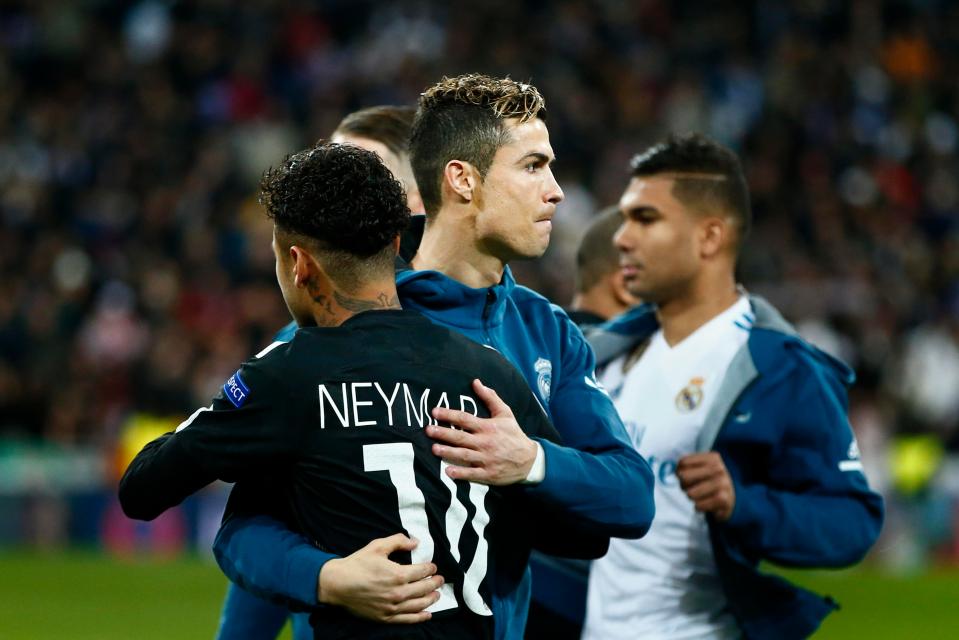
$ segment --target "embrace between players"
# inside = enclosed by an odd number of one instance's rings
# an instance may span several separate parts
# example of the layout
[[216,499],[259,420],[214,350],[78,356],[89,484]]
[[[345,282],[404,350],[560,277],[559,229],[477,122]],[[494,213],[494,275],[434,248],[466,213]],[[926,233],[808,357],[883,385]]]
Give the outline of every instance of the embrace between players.
[[[273,222],[277,280],[295,323],[228,379],[213,403],[143,449],[120,481],[121,504],[130,517],[150,519],[216,478],[236,482],[214,547],[218,562],[231,581],[218,638],[273,638],[292,609],[296,638],[523,638],[530,601],[529,555],[533,549],[563,557],[593,559],[584,637],[781,638],[809,636],[835,603],[757,570],[762,559],[797,566],[843,566],[857,562],[874,542],[882,522],[882,500],[868,487],[846,414],[846,388],[853,374],[842,364],[803,342],[770,305],[737,288],[733,269],[751,217],[745,183],[736,155],[702,136],[675,137],[638,155],[619,207],[622,221],[613,241],[620,254],[622,286],[646,303],[588,332],[596,353],[566,313],[512,279],[509,261],[542,256],[549,242],[553,214],[564,193],[554,179],[544,100],[532,85],[475,75],[444,79],[422,95],[406,141],[407,109],[374,110],[345,119],[331,141],[293,155],[263,176],[261,200]],[[407,203],[426,212],[411,219]]]

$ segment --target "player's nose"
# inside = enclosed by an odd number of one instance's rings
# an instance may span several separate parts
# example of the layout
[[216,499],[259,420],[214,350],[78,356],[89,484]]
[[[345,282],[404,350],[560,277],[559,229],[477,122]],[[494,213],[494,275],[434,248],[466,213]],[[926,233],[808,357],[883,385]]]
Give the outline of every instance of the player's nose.
[[629,252],[633,246],[632,239],[630,238],[629,229],[630,224],[628,220],[623,222],[614,234],[612,241],[617,250],[621,252]]
[[544,201],[557,205],[564,199],[564,192],[556,180],[551,170],[549,176],[549,180],[547,184],[547,188],[544,195]]

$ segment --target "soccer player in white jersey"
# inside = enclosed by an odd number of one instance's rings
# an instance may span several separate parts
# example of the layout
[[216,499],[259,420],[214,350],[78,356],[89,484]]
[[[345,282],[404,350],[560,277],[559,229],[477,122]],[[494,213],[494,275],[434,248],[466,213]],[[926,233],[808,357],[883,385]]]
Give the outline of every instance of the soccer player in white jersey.
[[734,275],[739,249],[751,222],[748,193],[739,161],[732,151],[700,135],[674,137],[633,159],[633,176],[619,204],[624,220],[614,239],[628,289],[649,304],[634,308],[590,336],[600,365],[606,364],[601,380],[609,391],[638,451],[648,460],[655,474],[656,517],[648,535],[640,540],[613,540],[608,555],[592,564],[584,638],[799,638],[810,634],[836,603],[757,571],[761,559],[796,566],[844,566],[858,561],[877,538],[883,513],[881,497],[869,490],[846,414],[846,387],[854,377],[846,366],[804,342],[769,304],[738,287]]

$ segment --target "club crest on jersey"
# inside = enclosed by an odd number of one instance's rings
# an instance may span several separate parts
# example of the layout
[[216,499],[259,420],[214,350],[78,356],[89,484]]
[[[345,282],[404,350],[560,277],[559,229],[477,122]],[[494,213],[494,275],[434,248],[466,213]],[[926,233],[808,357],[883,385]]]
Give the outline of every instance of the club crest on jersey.
[[241,408],[249,396],[250,392],[248,388],[240,376],[239,369],[235,374],[228,379],[222,388],[226,398],[237,408]]
[[549,402],[551,387],[551,381],[552,365],[550,361],[544,358],[538,358],[534,364],[534,368],[537,373],[537,385],[540,395],[547,404]]
[[678,393],[675,399],[676,408],[681,412],[685,413],[692,412],[702,404],[703,394],[702,386],[705,380],[700,377],[695,377],[690,380],[689,384]]

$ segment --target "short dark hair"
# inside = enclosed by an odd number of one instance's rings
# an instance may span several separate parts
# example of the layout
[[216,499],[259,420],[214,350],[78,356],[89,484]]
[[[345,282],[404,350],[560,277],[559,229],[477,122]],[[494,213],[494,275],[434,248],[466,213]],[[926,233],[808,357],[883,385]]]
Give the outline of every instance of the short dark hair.
[[717,205],[732,216],[737,224],[737,246],[741,244],[751,228],[752,218],[749,193],[742,167],[738,157],[732,150],[704,135],[694,134],[672,135],[665,141],[655,145],[634,157],[631,162],[632,177],[645,177],[662,174],[676,174],[672,193],[678,200],[693,207]]
[[479,74],[469,74],[451,78],[445,77],[421,95],[410,138],[410,155],[414,176],[420,191],[426,213],[431,216],[440,209],[443,171],[450,160],[462,160],[474,166],[484,179],[498,149],[509,142],[509,135],[504,126],[505,119],[518,118],[521,123],[537,118],[545,119],[545,103],[539,91],[532,85],[505,78],[498,79]]
[[337,127],[333,134],[343,134],[366,138],[382,143],[392,152],[398,156],[406,156],[409,152],[409,140],[416,109],[410,106],[374,106],[354,112],[346,116]]
[[592,220],[581,240],[576,255],[576,282],[575,287],[577,293],[586,293],[600,282],[605,276],[619,268],[619,253],[613,242],[613,237],[624,220],[618,207],[612,206],[604,209]]
[[409,225],[410,215],[402,185],[395,179],[376,154],[354,146],[323,142],[314,147],[292,154],[278,167],[266,170],[260,184],[260,201],[275,224],[278,240],[288,244],[308,242],[322,255],[318,256],[331,278],[348,291],[353,291],[363,284],[362,280],[393,266],[392,241]]

